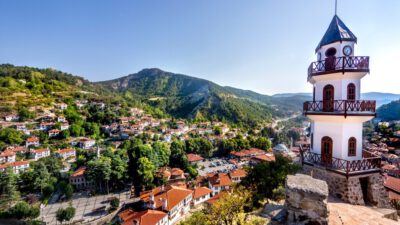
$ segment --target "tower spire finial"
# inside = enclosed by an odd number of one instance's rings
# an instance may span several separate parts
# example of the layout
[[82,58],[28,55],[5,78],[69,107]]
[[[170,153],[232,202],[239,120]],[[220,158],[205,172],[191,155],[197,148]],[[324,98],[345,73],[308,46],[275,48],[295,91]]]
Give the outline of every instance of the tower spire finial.
[[335,0],[335,15],[337,15],[337,0]]

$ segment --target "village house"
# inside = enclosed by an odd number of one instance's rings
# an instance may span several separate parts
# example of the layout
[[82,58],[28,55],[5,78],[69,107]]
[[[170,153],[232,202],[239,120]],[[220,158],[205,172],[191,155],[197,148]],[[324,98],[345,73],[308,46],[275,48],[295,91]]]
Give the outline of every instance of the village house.
[[253,156],[250,160],[250,165],[255,165],[262,162],[270,162],[275,161],[275,156],[271,153],[267,153],[265,154]]
[[65,103],[59,103],[61,104],[56,104],[55,107],[61,110],[63,110],[67,109],[68,105]]
[[40,145],[39,138],[35,136],[30,136],[32,137],[28,137],[26,141],[26,145],[25,145],[27,149],[30,146],[38,147]]
[[6,150],[0,153],[0,163],[8,163],[15,162],[16,160],[16,153],[10,150],[7,150],[6,148]]
[[136,212],[130,208],[125,210],[118,214],[118,220],[119,224],[124,225],[168,225],[168,214],[162,211],[156,210],[152,210],[148,209],[144,211],[138,212]]
[[387,190],[389,195],[389,199],[394,200],[400,200],[400,178],[398,178],[390,176],[385,176],[385,178],[384,185]]
[[56,150],[56,155],[59,157],[63,158],[64,160],[69,159],[74,159],[76,157],[76,153],[75,149],[61,149],[57,151]]
[[191,153],[189,153],[188,155],[187,153],[187,158],[190,164],[194,165],[204,160],[204,158],[199,155]]
[[89,181],[86,180],[85,176],[86,168],[85,166],[81,166],[69,177],[69,181],[77,190],[85,189],[93,187],[93,183]]
[[18,152],[22,154],[28,152],[28,149],[26,147],[18,146],[8,146],[6,149],[6,151],[12,151],[16,153],[18,153]]
[[196,206],[210,199],[212,191],[212,190],[206,187],[195,187],[193,193],[193,203],[192,201],[193,206]]
[[251,149],[247,149],[239,151],[234,151],[230,153],[231,157],[237,159],[242,162],[249,162],[251,158],[260,155],[265,155],[266,153],[265,151],[260,149],[254,148],[249,148]]
[[170,185],[165,187],[164,186],[158,187],[149,191],[143,192],[140,195],[140,199],[146,203],[148,207],[154,210],[161,210],[168,213],[169,224],[173,224],[189,212],[192,199],[192,195],[193,191],[185,188]]
[[16,114],[10,114],[5,116],[5,121],[9,122],[16,121],[17,121],[21,118]]
[[60,124],[60,130],[62,131],[70,129],[69,128],[69,123],[67,122],[63,122],[65,123]]
[[227,173],[218,173],[216,174],[209,174],[207,180],[208,178],[208,183],[209,187],[212,191],[212,196],[214,196],[223,191],[229,190],[232,184],[232,180],[231,179]]
[[96,143],[95,140],[86,138],[83,138],[79,140],[79,147],[85,149],[89,149],[95,146]]
[[64,116],[60,116],[58,117],[57,118],[57,122],[63,123],[66,122],[66,118]]
[[179,168],[172,168],[172,169],[168,167],[161,167],[157,173],[157,176],[162,177],[169,183],[172,183],[180,181],[185,181],[186,179],[185,174],[184,176],[184,171]]
[[50,150],[48,148],[44,148],[42,149],[30,149],[30,154],[32,159],[36,161],[37,160],[41,158],[47,157],[50,156]]
[[54,126],[54,123],[50,122],[43,122],[39,124],[39,130],[46,131],[50,129]]
[[14,162],[2,164],[0,166],[0,172],[6,171],[5,170],[9,167],[10,167],[14,170],[12,171],[17,174],[24,171],[28,168],[29,168],[29,161],[16,161]]
[[48,133],[49,137],[56,137],[60,134],[60,130],[56,129],[51,129],[53,130],[49,130]]
[[229,171],[229,176],[232,182],[237,183],[241,182],[244,177],[246,177],[247,173],[244,169],[238,169],[234,170],[230,172]]

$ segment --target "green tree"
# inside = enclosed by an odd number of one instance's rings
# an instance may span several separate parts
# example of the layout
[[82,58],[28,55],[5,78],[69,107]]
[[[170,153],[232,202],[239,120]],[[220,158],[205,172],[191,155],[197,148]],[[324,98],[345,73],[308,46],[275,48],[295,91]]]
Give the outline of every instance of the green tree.
[[237,149],[237,144],[235,139],[225,139],[220,142],[219,149],[218,151],[221,156],[225,156],[229,155],[231,151],[233,151]]
[[162,142],[156,141],[152,146],[152,147],[154,151],[157,156],[157,164],[154,166],[159,167],[168,165],[169,161],[169,158],[171,154],[170,148],[169,148],[168,144]]
[[0,141],[4,142],[8,144],[20,144],[24,141],[23,137],[25,135],[21,132],[13,128],[2,128],[4,129],[0,129]]
[[56,219],[61,223],[63,223],[65,221],[70,221],[75,215],[75,213],[76,209],[70,205],[66,208],[59,208],[56,213]]
[[151,187],[154,179],[154,177],[153,175],[155,171],[155,167],[151,161],[146,157],[140,157],[138,161],[138,177],[140,184],[141,187]]
[[255,145],[254,147],[268,151],[269,150],[270,150],[272,144],[271,142],[268,138],[264,137],[260,137],[255,140]]
[[19,199],[19,192],[17,191],[16,182],[16,176],[11,168],[7,168],[4,172],[0,172],[0,205],[6,205],[4,204],[10,205],[15,201]]
[[96,159],[89,161],[87,165],[87,169],[85,173],[86,178],[94,182],[99,186],[101,191],[104,191],[104,187],[106,187],[107,192],[109,191],[108,187],[108,183],[111,177],[111,159],[107,157],[101,157],[100,159]]
[[39,208],[35,206],[32,207],[27,203],[23,201],[21,201],[14,205],[9,211],[10,217],[18,219],[22,219],[31,218],[31,219],[35,218],[39,216],[40,212]]

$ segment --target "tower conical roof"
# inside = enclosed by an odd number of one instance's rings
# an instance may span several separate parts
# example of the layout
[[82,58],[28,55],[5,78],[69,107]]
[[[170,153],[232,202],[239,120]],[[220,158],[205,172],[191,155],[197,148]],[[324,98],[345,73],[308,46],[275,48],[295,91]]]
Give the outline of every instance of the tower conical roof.
[[335,15],[332,20],[327,30],[322,39],[318,45],[316,49],[316,52],[322,46],[333,43],[339,41],[352,41],[357,42],[357,38],[343,22],[337,15]]

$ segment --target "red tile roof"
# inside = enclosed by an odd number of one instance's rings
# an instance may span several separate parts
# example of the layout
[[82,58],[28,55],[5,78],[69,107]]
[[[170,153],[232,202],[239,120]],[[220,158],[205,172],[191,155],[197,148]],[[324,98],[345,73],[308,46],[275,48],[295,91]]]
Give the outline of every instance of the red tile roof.
[[229,175],[231,178],[236,177],[244,177],[248,174],[247,173],[244,169],[239,169],[229,172]]
[[69,152],[73,152],[76,150],[72,149],[60,149],[62,150],[58,150],[57,153],[61,154]]
[[158,187],[149,191],[143,192],[140,194],[140,198],[144,201],[148,203],[151,201],[151,196],[153,195],[154,196],[155,206],[156,209],[162,207],[162,201],[166,199],[167,201],[167,211],[171,210],[173,208],[187,197],[192,194],[193,191],[188,189],[178,187],[170,185],[163,189],[162,191],[162,187]]
[[199,155],[190,153],[191,154],[187,154],[187,158],[189,162],[195,162],[204,160],[204,158]]
[[254,156],[262,154],[265,154],[265,151],[260,149],[254,148],[249,148],[251,149],[246,149],[244,150],[231,152],[231,154],[237,157],[247,157]]
[[396,178],[391,176],[387,176],[385,180],[384,185],[385,187],[394,191],[400,194],[400,178]]
[[212,197],[208,200],[205,202],[207,203],[211,205],[212,205],[216,202],[225,194],[227,193],[225,192],[220,192],[220,193]]
[[29,161],[17,161],[15,162],[2,164],[0,165],[0,169],[4,169],[8,167],[15,167],[23,165],[29,164]]
[[86,170],[86,167],[84,166],[82,166],[78,168],[71,176],[72,177],[74,177],[83,176]]
[[30,142],[35,142],[39,141],[39,138],[35,136],[34,136],[27,138],[27,140],[25,141]]
[[212,191],[212,190],[206,187],[196,187],[194,190],[193,194],[193,198],[196,199],[211,193]]
[[31,149],[31,152],[36,153],[40,153],[48,151],[51,151],[47,148],[43,148],[45,149]]
[[0,157],[6,157],[15,156],[16,154],[16,153],[10,150],[6,150],[0,153]]
[[215,175],[208,178],[208,179],[212,186],[229,186],[233,183],[232,182],[230,178],[227,173],[218,173],[220,174],[215,174]]
[[252,158],[259,161],[275,161],[275,156],[273,154],[269,153],[265,154],[259,155],[252,157]]
[[141,225],[155,225],[160,221],[168,215],[164,212],[156,210],[147,210],[139,212],[136,212],[131,209],[127,209],[118,214],[118,215],[121,219],[123,221],[122,225],[131,225],[135,224],[132,222],[136,221]]

